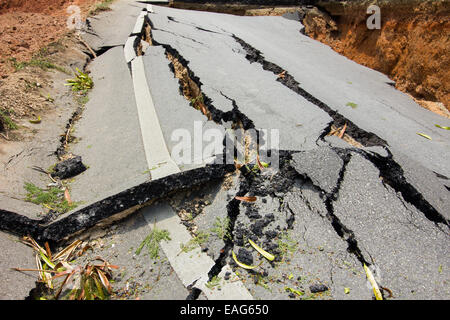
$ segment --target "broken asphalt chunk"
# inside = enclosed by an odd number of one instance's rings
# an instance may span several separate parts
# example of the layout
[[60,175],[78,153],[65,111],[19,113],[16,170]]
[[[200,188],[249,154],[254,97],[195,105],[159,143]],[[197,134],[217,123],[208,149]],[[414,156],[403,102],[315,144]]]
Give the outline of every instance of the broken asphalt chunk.
[[310,288],[311,293],[315,293],[324,292],[329,290],[328,287],[322,284],[313,284],[315,285],[311,285]]
[[61,179],[65,179],[73,177],[83,172],[87,169],[85,165],[82,163],[82,159],[81,156],[74,156],[76,157],[66,160],[65,160],[55,165],[55,166],[51,174],[53,178],[57,177]]

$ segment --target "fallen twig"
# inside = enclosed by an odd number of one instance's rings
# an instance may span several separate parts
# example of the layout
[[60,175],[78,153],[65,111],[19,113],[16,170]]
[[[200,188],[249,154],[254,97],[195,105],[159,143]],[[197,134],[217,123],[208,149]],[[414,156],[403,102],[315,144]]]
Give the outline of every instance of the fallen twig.
[[77,37],[80,42],[88,49],[95,59],[96,57],[97,59],[97,55],[96,54],[88,44],[83,40],[79,34],[78,33]]

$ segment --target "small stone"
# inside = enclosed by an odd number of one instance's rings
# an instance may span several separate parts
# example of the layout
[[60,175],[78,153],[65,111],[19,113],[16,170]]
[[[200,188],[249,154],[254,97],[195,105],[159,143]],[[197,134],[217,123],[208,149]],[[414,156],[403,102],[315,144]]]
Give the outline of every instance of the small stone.
[[323,292],[328,290],[330,289],[326,286],[322,284],[314,284],[309,287],[311,292],[312,293],[316,293]]

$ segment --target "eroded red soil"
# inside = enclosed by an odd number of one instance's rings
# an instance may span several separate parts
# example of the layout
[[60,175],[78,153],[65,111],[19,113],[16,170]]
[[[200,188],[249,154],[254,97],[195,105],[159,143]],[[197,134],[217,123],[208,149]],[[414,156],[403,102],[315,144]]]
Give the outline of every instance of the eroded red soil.
[[[366,19],[370,16],[365,12],[370,3],[356,4],[349,1],[343,4],[324,6],[330,13],[332,17],[316,12],[308,15],[304,22],[308,35],[330,46],[336,51],[361,64],[384,73],[396,82],[396,88],[412,95],[424,107],[441,114],[450,109],[450,1],[418,1],[378,1],[381,9],[381,30],[369,30],[366,25]],[[439,112],[439,107],[444,108],[443,112]]]
[[4,77],[14,70],[13,61],[21,62],[30,60],[35,52],[49,44],[56,41],[65,33],[69,31],[67,27],[67,20],[71,14],[66,11],[70,5],[78,5],[81,10],[81,15],[84,19],[87,14],[99,0],[25,0],[0,0],[0,77]]

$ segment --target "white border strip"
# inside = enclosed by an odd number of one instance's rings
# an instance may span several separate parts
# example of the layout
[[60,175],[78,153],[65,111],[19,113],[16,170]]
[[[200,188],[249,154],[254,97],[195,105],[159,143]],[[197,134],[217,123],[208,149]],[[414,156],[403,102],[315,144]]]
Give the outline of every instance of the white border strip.
[[[208,280],[208,274],[215,263],[207,254],[203,252],[199,246],[192,251],[186,252],[181,252],[181,245],[189,242],[192,238],[187,230],[180,222],[179,218],[169,205],[163,203],[144,208],[141,212],[148,224],[153,228],[153,224],[160,230],[168,230],[170,234],[171,242],[162,241],[160,245],[166,256],[170,264],[182,282],[185,287],[192,286],[201,290],[209,300],[253,300],[252,296],[228,265],[224,266],[219,274],[220,282],[219,281],[220,288],[211,289],[206,286]],[[231,273],[229,280],[223,280],[226,273]]]
[[180,170],[171,157],[166,145],[155,109],[145,74],[144,65],[142,55],[131,61],[132,75],[135,95],[145,152],[152,180],[154,180],[176,173],[180,172]]

